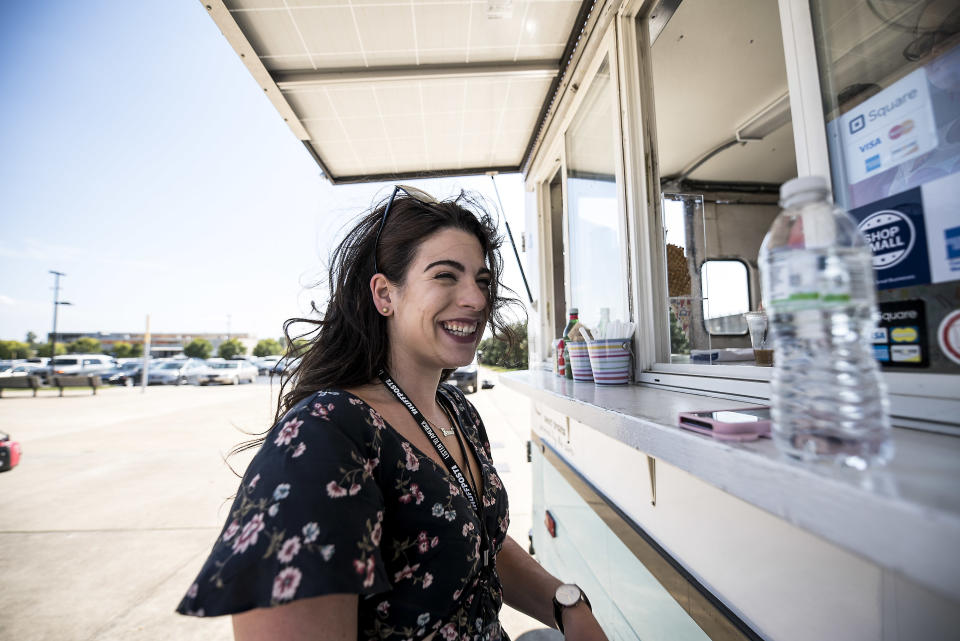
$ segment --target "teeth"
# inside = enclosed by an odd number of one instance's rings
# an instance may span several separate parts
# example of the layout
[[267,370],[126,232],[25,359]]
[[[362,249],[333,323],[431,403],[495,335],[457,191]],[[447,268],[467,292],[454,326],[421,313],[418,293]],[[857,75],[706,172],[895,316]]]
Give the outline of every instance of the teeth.
[[460,323],[447,322],[443,322],[442,325],[444,329],[452,333],[466,336],[474,333],[478,324],[474,323],[468,325]]

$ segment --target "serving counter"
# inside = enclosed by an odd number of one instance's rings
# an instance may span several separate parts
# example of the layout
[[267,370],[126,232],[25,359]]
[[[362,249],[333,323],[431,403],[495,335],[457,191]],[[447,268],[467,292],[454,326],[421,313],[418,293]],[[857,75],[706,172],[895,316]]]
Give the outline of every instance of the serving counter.
[[[899,629],[936,631],[957,623],[960,588],[960,438],[905,429],[894,429],[895,458],[887,468],[866,473],[823,465],[806,464],[781,456],[768,438],[742,443],[724,442],[677,427],[678,412],[745,407],[745,403],[639,385],[604,386],[567,380],[547,371],[530,370],[500,375],[500,382],[532,400],[532,439],[552,465],[578,477],[621,516],[628,527],[644,536],[763,638],[832,638],[842,628],[846,638],[910,638],[890,632]],[[808,628],[814,615],[823,620],[823,630]],[[789,632],[796,625],[807,625],[801,635]],[[914,617],[920,623],[903,628]]]

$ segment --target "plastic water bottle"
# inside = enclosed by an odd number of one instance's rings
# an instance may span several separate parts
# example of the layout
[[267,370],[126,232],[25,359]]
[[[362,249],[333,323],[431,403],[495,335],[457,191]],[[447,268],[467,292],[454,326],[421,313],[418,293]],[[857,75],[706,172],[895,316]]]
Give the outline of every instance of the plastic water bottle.
[[781,452],[809,461],[827,460],[860,469],[887,462],[893,454],[886,390],[869,341],[877,318],[875,287],[871,250],[850,215],[832,204],[826,180],[820,176],[796,178],[781,186],[780,203],[782,209],[763,241],[759,256],[764,304],[769,316],[774,350],[774,367],[771,384],[773,438]]

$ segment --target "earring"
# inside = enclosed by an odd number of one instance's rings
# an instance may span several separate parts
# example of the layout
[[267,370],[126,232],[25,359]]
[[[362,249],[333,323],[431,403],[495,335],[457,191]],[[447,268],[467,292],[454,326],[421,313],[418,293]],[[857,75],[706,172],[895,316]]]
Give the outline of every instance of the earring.
[[387,314],[389,310],[389,308],[387,307],[383,307],[382,309],[382,313],[385,314]]

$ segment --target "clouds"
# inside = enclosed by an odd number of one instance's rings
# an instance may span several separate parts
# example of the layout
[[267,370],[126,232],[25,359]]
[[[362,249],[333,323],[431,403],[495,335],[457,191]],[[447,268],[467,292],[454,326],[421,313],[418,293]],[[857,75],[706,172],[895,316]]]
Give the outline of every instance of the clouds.
[[17,306],[17,301],[11,297],[0,294],[0,306],[13,307]]

